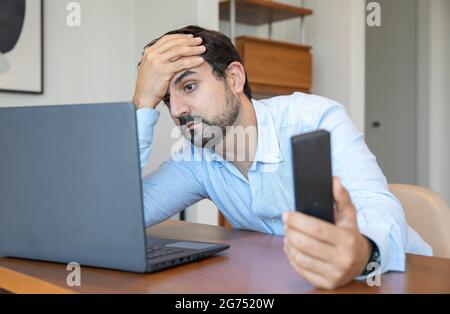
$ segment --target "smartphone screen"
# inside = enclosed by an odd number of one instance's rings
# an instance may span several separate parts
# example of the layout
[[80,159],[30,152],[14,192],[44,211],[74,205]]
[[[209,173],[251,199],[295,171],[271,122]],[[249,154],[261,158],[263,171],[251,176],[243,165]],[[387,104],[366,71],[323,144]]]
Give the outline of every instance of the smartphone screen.
[[330,136],[328,131],[322,130],[311,132],[291,137],[295,201],[296,210],[334,224],[331,161]]

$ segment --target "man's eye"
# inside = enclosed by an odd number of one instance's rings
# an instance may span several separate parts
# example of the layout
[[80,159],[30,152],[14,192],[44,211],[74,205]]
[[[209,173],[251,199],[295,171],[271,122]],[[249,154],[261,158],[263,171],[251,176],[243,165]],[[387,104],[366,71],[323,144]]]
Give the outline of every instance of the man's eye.
[[190,92],[194,90],[195,88],[195,84],[193,83],[191,83],[184,86],[184,91],[186,92]]

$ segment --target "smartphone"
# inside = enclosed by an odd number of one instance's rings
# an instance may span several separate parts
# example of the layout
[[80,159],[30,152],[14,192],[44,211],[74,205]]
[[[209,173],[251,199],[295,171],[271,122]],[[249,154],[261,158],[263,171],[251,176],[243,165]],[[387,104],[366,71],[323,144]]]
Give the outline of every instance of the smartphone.
[[304,213],[334,224],[334,207],[332,188],[332,173],[331,162],[330,133],[325,130],[311,132],[302,134],[291,137],[294,186],[296,211]]

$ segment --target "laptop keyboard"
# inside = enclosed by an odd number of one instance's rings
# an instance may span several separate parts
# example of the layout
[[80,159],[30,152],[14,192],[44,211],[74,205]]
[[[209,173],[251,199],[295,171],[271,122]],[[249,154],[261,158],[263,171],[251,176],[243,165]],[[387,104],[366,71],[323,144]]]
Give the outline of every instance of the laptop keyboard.
[[185,250],[172,248],[162,247],[148,247],[146,253],[147,251],[147,258],[150,259],[159,257],[164,256],[180,253],[184,251]]

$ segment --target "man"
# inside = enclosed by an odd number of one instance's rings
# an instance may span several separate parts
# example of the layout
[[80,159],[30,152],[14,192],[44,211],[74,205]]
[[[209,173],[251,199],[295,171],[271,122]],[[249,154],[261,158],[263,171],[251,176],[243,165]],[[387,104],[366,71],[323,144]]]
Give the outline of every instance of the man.
[[[386,180],[363,139],[363,135],[355,128],[342,105],[321,97],[299,93],[259,101],[252,98],[245,70],[238,53],[226,35],[194,26],[188,26],[163,35],[146,46],[139,66],[133,102],[137,109],[138,128],[142,168],[146,163],[151,149],[153,130],[159,115],[155,108],[161,100],[166,104],[174,121],[186,139],[180,149],[156,171],[143,179],[143,191],[146,225],[152,225],[170,217],[185,208],[204,198],[211,199],[235,228],[242,228],[286,236],[284,250],[293,268],[316,287],[330,289],[338,287],[366,274],[368,262],[381,263],[381,271],[403,271],[405,267],[405,252],[431,255],[431,248],[406,223],[401,205],[388,190]],[[290,157],[290,136],[319,129],[331,131],[333,175],[336,224],[331,224],[301,213],[293,212],[294,204],[292,169]],[[245,141],[235,141],[243,133]]]

